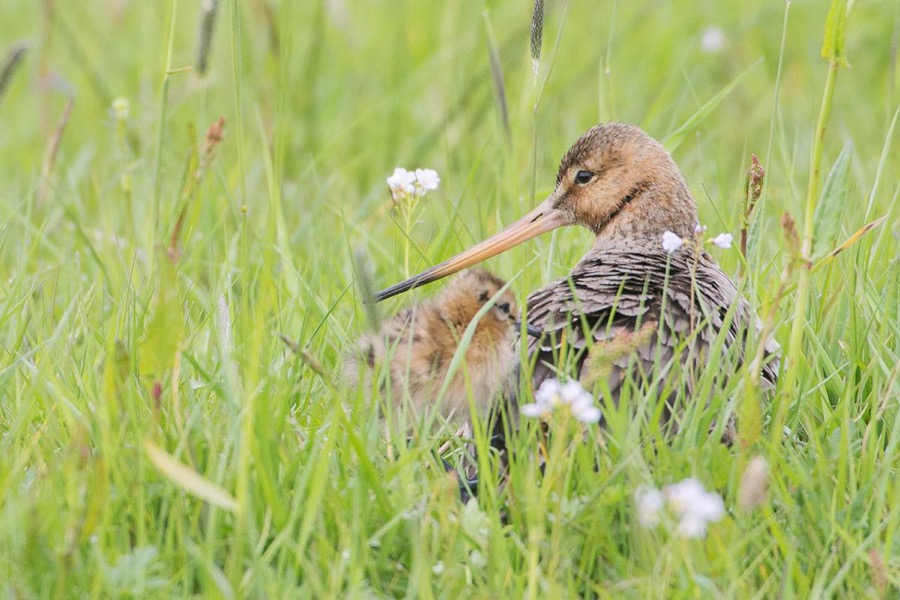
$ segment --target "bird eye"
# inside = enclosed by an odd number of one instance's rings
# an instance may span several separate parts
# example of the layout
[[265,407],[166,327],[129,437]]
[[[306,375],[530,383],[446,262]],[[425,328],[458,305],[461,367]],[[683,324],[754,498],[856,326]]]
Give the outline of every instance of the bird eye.
[[577,172],[575,178],[575,182],[583,185],[588,183],[594,178],[594,173],[590,171],[586,170],[581,170]]
[[497,306],[499,310],[505,314],[509,314],[510,310],[510,305],[507,301],[503,303],[497,305]]

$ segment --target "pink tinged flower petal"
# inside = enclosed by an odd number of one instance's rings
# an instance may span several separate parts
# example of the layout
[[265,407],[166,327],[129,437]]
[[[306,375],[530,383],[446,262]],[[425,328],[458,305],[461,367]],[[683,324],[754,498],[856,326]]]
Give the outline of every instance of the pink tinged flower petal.
[[556,406],[560,403],[561,389],[559,382],[555,379],[546,379],[535,393],[535,399],[537,403],[548,407],[552,407]]
[[680,248],[683,244],[684,240],[676,234],[670,231],[665,231],[662,236],[662,246],[665,251],[671,254]]
[[676,515],[681,516],[693,511],[694,506],[701,502],[706,493],[705,489],[700,481],[694,478],[688,478],[677,483],[669,485],[664,488],[664,493],[671,509]]
[[684,538],[693,539],[705,538],[706,534],[707,526],[707,521],[693,514],[686,514],[680,520],[675,533]]
[[522,405],[519,410],[522,415],[533,418],[538,418],[546,415],[549,411],[547,407],[536,403],[527,403],[529,404]]
[[396,168],[391,176],[387,178],[387,184],[391,187],[399,187],[412,184],[415,180],[415,174],[406,170],[406,169],[398,167]]
[[579,405],[577,406],[573,405],[572,410],[573,416],[582,423],[596,423],[600,420],[602,415],[601,411],[598,407],[591,405]]
[[440,179],[436,171],[431,169],[415,169],[415,175],[416,185],[425,190],[433,190],[438,188],[440,181]]
[[733,237],[730,233],[722,233],[717,236],[711,239],[710,242],[715,245],[719,247],[724,249],[728,249],[732,247]]
[[715,522],[721,520],[725,515],[725,508],[723,499],[715,493],[707,492],[697,499],[696,503],[690,508],[690,513],[708,522]]
[[[561,397],[562,401],[570,405],[583,400],[586,392],[578,380],[570,380],[559,388],[559,396]],[[587,395],[588,401],[593,401],[592,397],[588,394]]]
[[695,234],[700,234],[704,233],[707,229],[707,226],[703,225],[702,225],[698,223],[695,227],[694,230]]
[[393,174],[386,179],[387,184],[391,190],[394,196],[413,193],[414,189],[413,185],[416,179],[415,173],[399,167],[394,170]]
[[585,392],[573,398],[568,404],[572,413],[575,414],[584,409],[595,405],[594,404],[593,397],[589,394]]

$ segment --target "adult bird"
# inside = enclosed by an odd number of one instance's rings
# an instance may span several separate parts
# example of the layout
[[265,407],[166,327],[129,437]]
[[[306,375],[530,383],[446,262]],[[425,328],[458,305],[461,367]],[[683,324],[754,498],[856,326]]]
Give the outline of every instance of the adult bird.
[[[698,243],[687,243],[677,250],[662,247],[665,232],[693,241],[699,226],[696,203],[672,157],[663,146],[636,126],[610,122],[589,129],[566,153],[559,166],[554,191],[536,208],[494,236],[437,265],[376,294],[379,301],[451,274],[556,228],[571,225],[585,226],[595,234],[594,244],[567,276],[533,292],[527,299],[527,325],[544,332],[542,338],[528,340],[535,387],[562,370],[586,383],[595,384],[599,373],[612,399],[617,401],[629,376],[665,396],[669,410],[680,389],[691,398],[703,368],[710,364],[720,371],[720,384],[743,358],[745,339],[751,327],[759,328],[759,320],[730,279]],[[771,339],[766,340],[766,361],[760,372],[762,389],[774,387],[778,371],[777,344]],[[735,358],[730,369],[721,369],[727,358]]]

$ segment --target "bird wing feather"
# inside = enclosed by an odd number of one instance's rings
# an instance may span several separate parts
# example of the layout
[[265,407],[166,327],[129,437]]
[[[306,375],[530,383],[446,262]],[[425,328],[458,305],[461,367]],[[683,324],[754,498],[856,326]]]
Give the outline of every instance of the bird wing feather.
[[[644,245],[639,248],[596,249],[586,255],[570,274],[531,294],[527,301],[529,325],[545,333],[541,339],[528,339],[528,354],[534,364],[533,384],[538,387],[544,379],[555,377],[564,359],[569,361],[570,374],[585,382],[591,380],[589,354],[598,352],[610,355],[599,359],[607,363],[606,377],[611,395],[615,398],[632,368],[645,375],[655,373],[654,379],[665,377],[676,364],[692,368],[702,365],[721,330],[724,337],[720,344],[724,353],[739,342],[738,361],[742,359],[747,326],[760,327],[749,306],[731,281],[709,256],[684,249],[670,255],[663,252],[649,252]],[[762,370],[763,387],[773,387],[777,374],[777,343],[769,339],[766,350],[772,355]],[[642,327],[653,328],[640,338],[633,338]]]

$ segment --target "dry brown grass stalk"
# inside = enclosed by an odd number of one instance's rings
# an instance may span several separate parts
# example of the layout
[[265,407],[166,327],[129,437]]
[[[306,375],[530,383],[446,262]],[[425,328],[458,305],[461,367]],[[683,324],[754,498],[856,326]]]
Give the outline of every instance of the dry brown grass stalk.
[[28,44],[22,43],[13,47],[7,56],[0,71],[0,101],[1,101],[14,75],[20,66],[28,49]]
[[39,202],[43,202],[46,198],[47,193],[50,186],[53,172],[60,145],[74,105],[74,98],[69,98],[66,103],[63,113],[49,141],[45,150],[42,166],[42,175],[38,190],[38,198]]

